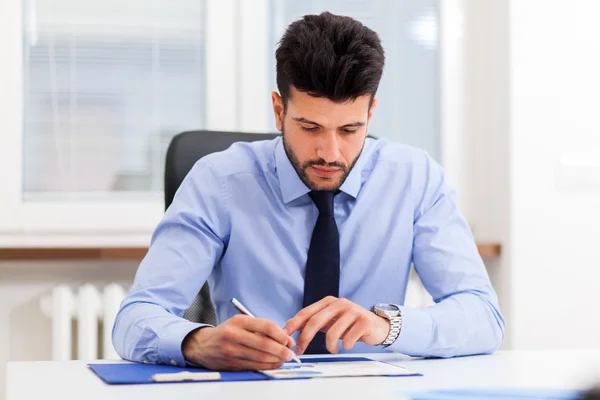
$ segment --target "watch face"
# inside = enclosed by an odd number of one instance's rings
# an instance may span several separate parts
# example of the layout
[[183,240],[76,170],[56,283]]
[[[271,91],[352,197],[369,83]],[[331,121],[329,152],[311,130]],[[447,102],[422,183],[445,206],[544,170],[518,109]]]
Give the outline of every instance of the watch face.
[[396,306],[387,304],[380,304],[376,305],[377,309],[387,312],[392,312],[390,313],[396,312],[399,310]]

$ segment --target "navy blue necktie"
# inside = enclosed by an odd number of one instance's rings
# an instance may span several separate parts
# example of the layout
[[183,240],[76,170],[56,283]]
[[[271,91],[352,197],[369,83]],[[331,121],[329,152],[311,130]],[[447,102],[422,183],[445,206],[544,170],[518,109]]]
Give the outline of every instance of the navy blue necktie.
[[[334,217],[333,198],[338,193],[323,191],[311,191],[309,195],[318,209],[319,215],[312,236],[308,254],[305,277],[303,307],[308,306],[328,296],[339,297],[340,259],[339,242],[339,234]],[[317,354],[328,353],[324,333],[318,332],[305,351],[306,354]]]

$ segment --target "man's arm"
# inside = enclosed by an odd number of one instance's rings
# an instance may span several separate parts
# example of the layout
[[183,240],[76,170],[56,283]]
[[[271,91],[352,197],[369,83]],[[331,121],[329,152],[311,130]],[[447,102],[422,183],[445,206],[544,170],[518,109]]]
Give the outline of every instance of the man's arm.
[[155,231],[149,251],[139,267],[131,292],[122,304],[113,329],[113,344],[119,356],[132,361],[168,364],[183,366],[188,362],[202,365],[208,369],[232,370],[273,369],[292,358],[292,354],[288,347],[293,341],[284,330],[271,321],[243,316],[233,317],[216,327],[188,322],[182,316],[222,255],[230,233],[229,206],[225,183],[214,173],[208,161],[204,160],[197,163],[185,179],[161,222]]
[[131,361],[185,365],[181,349],[181,342],[189,332],[204,325],[190,322],[181,318],[204,283],[222,254],[229,231],[227,204],[224,200],[222,184],[206,162],[200,161],[194,167],[182,183],[172,203],[154,232],[149,250],[138,269],[132,289],[122,304],[113,326],[113,345],[120,356]]
[[448,187],[441,167],[427,156],[421,168],[415,172],[413,199],[415,206],[413,244],[413,262],[417,273],[436,304],[425,309],[402,307],[402,327],[399,337],[389,349],[413,356],[453,357],[451,356],[491,353],[499,347],[503,338],[505,323],[498,306],[498,301],[468,225],[457,207],[454,191]]

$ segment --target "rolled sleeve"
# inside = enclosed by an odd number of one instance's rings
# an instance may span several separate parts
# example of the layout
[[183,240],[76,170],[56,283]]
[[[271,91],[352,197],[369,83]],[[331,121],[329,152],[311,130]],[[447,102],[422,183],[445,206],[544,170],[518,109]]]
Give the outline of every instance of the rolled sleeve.
[[187,363],[182,353],[182,342],[189,333],[198,328],[210,326],[206,324],[195,323],[182,319],[177,319],[167,324],[159,335],[158,348],[159,361],[164,364],[168,364],[178,366],[185,366]]
[[402,321],[401,331],[395,342],[388,347],[389,350],[412,356],[422,354],[428,348],[428,338],[432,338],[432,319],[425,309],[417,309],[396,305],[401,309]]

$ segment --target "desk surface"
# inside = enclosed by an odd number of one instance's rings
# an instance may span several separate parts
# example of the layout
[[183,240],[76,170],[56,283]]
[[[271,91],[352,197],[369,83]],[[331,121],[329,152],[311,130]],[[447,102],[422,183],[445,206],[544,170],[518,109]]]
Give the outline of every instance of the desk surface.
[[504,351],[488,356],[465,357],[450,359],[412,359],[396,354],[364,355],[372,358],[404,366],[413,371],[423,373],[423,377],[401,377],[335,378],[287,381],[268,381],[221,383],[217,382],[205,383],[111,386],[104,384],[82,361],[58,362],[8,362],[7,386],[8,392],[7,400],[44,398],[61,399],[127,399],[162,400],[170,398],[219,399],[247,399],[274,400],[291,399],[314,400],[318,398],[334,399],[338,398],[351,399],[402,399],[404,391],[450,388],[472,388],[476,387],[557,388],[585,389],[600,381],[600,350],[576,350],[572,351]]

